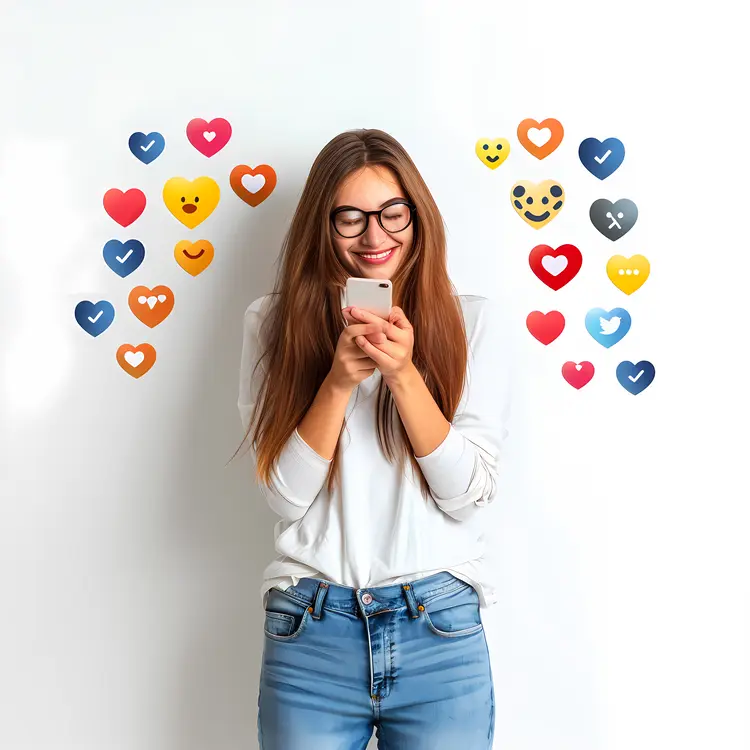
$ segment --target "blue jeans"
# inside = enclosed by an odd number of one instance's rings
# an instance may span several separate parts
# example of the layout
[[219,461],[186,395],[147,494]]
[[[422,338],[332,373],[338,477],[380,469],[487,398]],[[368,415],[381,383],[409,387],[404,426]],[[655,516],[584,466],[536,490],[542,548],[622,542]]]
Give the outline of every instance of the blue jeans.
[[365,750],[375,726],[379,750],[491,750],[495,715],[493,683],[487,644],[475,588],[445,571],[411,582],[358,590],[316,578],[304,578],[288,590],[269,589],[265,612],[264,643],[258,703],[258,737],[261,750]]

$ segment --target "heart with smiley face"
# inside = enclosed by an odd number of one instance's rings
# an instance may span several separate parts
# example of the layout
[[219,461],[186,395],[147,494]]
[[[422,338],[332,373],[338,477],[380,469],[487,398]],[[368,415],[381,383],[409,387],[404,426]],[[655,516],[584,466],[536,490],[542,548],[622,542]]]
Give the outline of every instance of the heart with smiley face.
[[495,169],[503,163],[507,158],[510,152],[510,144],[508,140],[504,138],[498,138],[496,139],[479,139],[475,145],[475,153],[483,164],[491,169]]
[[510,198],[515,211],[528,225],[535,229],[540,229],[557,216],[564,204],[565,198],[565,193],[559,182],[552,180],[546,180],[538,183],[522,180],[517,182],[512,186]]

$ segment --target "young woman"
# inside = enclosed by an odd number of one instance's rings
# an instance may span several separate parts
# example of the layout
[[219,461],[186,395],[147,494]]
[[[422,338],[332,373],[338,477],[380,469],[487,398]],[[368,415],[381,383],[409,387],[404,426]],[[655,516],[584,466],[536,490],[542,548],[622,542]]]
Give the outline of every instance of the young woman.
[[[496,601],[483,564],[483,528],[488,520],[485,507],[496,498],[506,399],[499,377],[502,355],[493,305],[484,296],[456,295],[448,276],[444,224],[429,190],[403,146],[382,130],[343,132],[328,143],[315,160],[284,243],[276,291],[252,302],[245,315],[238,404],[262,493],[279,519],[274,530],[277,558],[266,568],[261,593],[265,611],[264,646],[259,693],[258,734],[263,750],[365,749],[375,726],[379,748],[421,750],[491,749],[495,714],[492,675],[480,608]],[[392,280],[393,306],[388,320],[346,305],[345,284],[349,276]]]

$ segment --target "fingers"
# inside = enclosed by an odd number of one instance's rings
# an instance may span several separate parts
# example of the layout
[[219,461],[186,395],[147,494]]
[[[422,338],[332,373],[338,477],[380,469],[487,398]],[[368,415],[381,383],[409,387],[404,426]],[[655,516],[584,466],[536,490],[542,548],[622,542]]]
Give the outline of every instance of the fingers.
[[359,335],[367,335],[381,333],[385,334],[383,325],[376,323],[352,323],[346,328],[346,332],[351,339]]

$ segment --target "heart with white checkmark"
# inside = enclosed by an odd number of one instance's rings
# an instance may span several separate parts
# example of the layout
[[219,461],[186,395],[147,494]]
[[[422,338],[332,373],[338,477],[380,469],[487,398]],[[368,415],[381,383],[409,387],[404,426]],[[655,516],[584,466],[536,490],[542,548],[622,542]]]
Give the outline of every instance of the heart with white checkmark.
[[161,155],[165,147],[165,140],[162,134],[155,132],[145,134],[141,132],[135,132],[130,137],[128,143],[131,153],[140,161],[145,164],[149,164]]
[[653,364],[645,359],[634,364],[629,361],[623,361],[616,367],[616,376],[619,383],[631,394],[636,395],[642,392],[653,382],[655,375],[655,369]]
[[109,268],[119,276],[123,278],[134,272],[142,263],[145,257],[145,249],[143,244],[136,239],[132,239],[122,242],[116,239],[111,239],[103,246],[103,258]]
[[114,320],[115,312],[113,305],[109,301],[103,300],[96,303],[86,300],[77,303],[74,313],[75,318],[81,328],[92,336],[95,337],[106,331]]
[[592,136],[581,141],[578,152],[580,161],[589,172],[601,180],[605,179],[616,171],[624,160],[625,152],[623,143],[618,139],[613,137],[600,141]]

